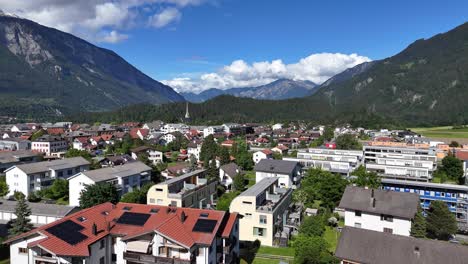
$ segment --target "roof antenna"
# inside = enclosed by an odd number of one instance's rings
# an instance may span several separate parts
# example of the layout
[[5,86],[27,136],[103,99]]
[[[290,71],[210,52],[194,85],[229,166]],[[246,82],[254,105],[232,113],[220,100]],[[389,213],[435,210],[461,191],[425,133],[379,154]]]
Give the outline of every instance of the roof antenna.
[[94,223],[93,222],[92,229],[92,233],[93,235],[97,235],[97,225]]

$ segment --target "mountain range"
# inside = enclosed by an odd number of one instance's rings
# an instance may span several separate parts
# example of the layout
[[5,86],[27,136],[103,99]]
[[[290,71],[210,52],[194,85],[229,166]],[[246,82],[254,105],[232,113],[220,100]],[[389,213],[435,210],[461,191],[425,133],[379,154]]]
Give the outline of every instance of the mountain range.
[[40,25],[32,21],[0,13],[0,111],[3,115],[26,116],[70,114],[79,111],[100,111],[116,109],[126,105],[142,103],[158,104],[171,102],[184,101],[183,97],[177,93],[170,87],[152,79],[131,65],[122,58],[112,51],[98,47],[70,34]]
[[[391,123],[404,126],[464,124],[468,123],[468,105],[466,101],[468,97],[468,22],[447,32],[425,39],[418,40],[396,55],[380,60],[359,65],[335,76],[318,87],[316,92],[310,96],[276,101],[239,98],[227,95],[222,95],[202,103],[189,106],[193,122],[265,122],[287,120],[307,120],[327,123],[336,122],[347,122],[370,126],[376,123],[385,124]],[[168,120],[176,120],[184,114],[184,105],[175,103],[158,107],[142,106],[125,109],[127,116],[119,118],[130,118],[145,119],[164,118]],[[95,117],[101,120],[117,118],[113,112]],[[141,110],[145,113],[136,113]]]
[[261,86],[255,87],[232,88],[224,90],[213,88],[203,91],[200,93],[180,93],[188,101],[197,103],[205,101],[220,95],[230,95],[238,97],[246,97],[256,99],[278,100],[303,97],[314,94],[317,90],[317,85],[310,81],[296,81],[288,79],[280,79],[273,82]]

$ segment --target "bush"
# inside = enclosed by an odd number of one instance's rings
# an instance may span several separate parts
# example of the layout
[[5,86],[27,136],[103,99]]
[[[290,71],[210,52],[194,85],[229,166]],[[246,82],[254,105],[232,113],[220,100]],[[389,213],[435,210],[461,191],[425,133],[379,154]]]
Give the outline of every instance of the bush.
[[41,201],[41,197],[36,193],[35,192],[31,193],[28,197],[28,201],[31,202],[37,202]]

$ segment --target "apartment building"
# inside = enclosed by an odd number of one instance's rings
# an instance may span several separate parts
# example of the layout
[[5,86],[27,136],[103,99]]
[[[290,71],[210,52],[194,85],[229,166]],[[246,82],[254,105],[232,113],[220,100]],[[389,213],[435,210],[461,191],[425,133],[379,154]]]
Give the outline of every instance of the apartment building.
[[254,170],[256,173],[256,183],[258,183],[262,180],[266,178],[273,177],[279,177],[279,187],[294,188],[300,183],[302,173],[301,172],[302,168],[301,164],[295,161],[283,160],[276,160],[262,159],[255,165]]
[[240,241],[254,241],[258,239],[262,245],[271,246],[275,245],[275,235],[283,230],[283,225],[286,221],[287,216],[285,212],[288,208],[291,202],[292,196],[292,189],[288,188],[280,188],[279,185],[280,178],[274,177],[269,177],[263,179],[232,200],[230,207],[230,213],[239,213],[242,217],[239,221],[240,226],[239,237]]
[[363,157],[364,156],[363,151],[359,150],[340,150],[336,149],[314,148],[310,148],[306,151],[299,151],[296,158],[286,157],[282,159],[286,160],[298,162],[306,168],[319,168],[323,170],[329,171],[333,173],[338,173],[344,176],[349,176],[357,168],[362,165],[364,160]]
[[417,212],[419,201],[419,195],[412,193],[399,193],[376,189],[370,189],[352,186],[348,186],[345,191],[339,205],[340,208],[345,210],[345,226],[360,228],[381,232],[383,232],[406,236],[410,236],[411,224],[412,220]]
[[437,158],[435,149],[431,149],[415,148],[371,146],[364,146],[364,157],[367,170],[374,172],[385,178],[403,179],[419,181],[428,181],[432,179],[433,172],[437,169]]
[[80,172],[88,170],[90,163],[85,159],[81,157],[72,158],[24,164],[18,165],[11,167],[5,171],[6,175],[6,182],[9,187],[9,192],[8,196],[13,195],[15,191],[20,191],[27,197],[34,192],[42,190],[51,186],[54,180],[58,178],[65,179]]
[[382,179],[382,185],[384,190],[388,190],[398,192],[411,193],[415,193],[419,195],[421,206],[424,210],[428,210],[431,202],[437,200],[446,202],[450,211],[456,216],[458,227],[460,231],[468,232],[468,186],[464,185],[444,184],[400,180],[392,179]]
[[459,264],[467,263],[468,255],[468,251],[465,246],[447,242],[427,239],[419,239],[411,237],[390,234],[363,229],[350,227],[344,227],[341,233],[335,254],[336,257],[340,259],[342,264],[361,264],[368,263],[391,264],[397,263],[404,264],[422,263],[427,264],[438,264],[442,263]]
[[222,126],[210,126],[203,129],[203,137],[205,138],[210,135],[216,135],[214,134],[224,133],[224,127]]
[[7,169],[13,166],[18,164],[22,164],[41,161],[40,160],[42,159],[42,154],[37,153],[30,151],[25,150],[27,151],[21,150],[23,151],[12,151],[0,152],[0,173],[2,173]]
[[199,169],[174,178],[169,179],[166,181],[153,186],[149,190],[147,196],[147,204],[183,207],[204,208],[210,207],[213,204],[216,193],[217,180],[208,180],[206,177],[206,169]]
[[116,166],[81,172],[68,178],[69,184],[69,204],[73,206],[79,206],[81,190],[84,190],[87,185],[93,185],[97,183],[110,183],[116,186],[120,196],[139,188],[140,188],[145,184],[151,182],[151,168],[143,163],[138,161],[136,162],[132,162]]
[[43,135],[45,136],[40,137],[35,140],[32,141],[31,146],[31,150],[44,153],[48,156],[50,156],[67,151],[68,147],[67,141],[63,138],[59,136]]
[[180,123],[170,123],[166,124],[161,127],[161,131],[166,134],[167,133],[180,132],[184,134],[190,130],[190,127],[184,124]]
[[110,203],[105,203],[78,212],[59,220],[5,241],[10,247],[10,264],[39,263],[86,264],[108,264],[112,263],[121,264],[142,263],[193,264],[238,263],[239,257],[239,227],[237,214],[220,211],[137,204],[121,203],[114,205]]
[[3,150],[11,151],[22,150],[30,150],[31,148],[31,141],[22,139],[20,138],[9,138],[5,139],[1,139],[0,142],[0,151]]

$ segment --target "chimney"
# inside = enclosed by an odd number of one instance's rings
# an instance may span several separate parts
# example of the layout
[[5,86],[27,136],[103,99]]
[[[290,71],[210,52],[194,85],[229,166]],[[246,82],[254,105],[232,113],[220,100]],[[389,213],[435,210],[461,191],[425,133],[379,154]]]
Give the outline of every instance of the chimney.
[[182,212],[181,215],[181,222],[184,223],[186,219],[187,216],[186,216],[185,212]]
[[97,235],[97,225],[94,223],[93,222],[92,229],[92,233],[93,235]]
[[419,259],[420,255],[420,250],[419,246],[415,246],[414,249],[414,253]]

